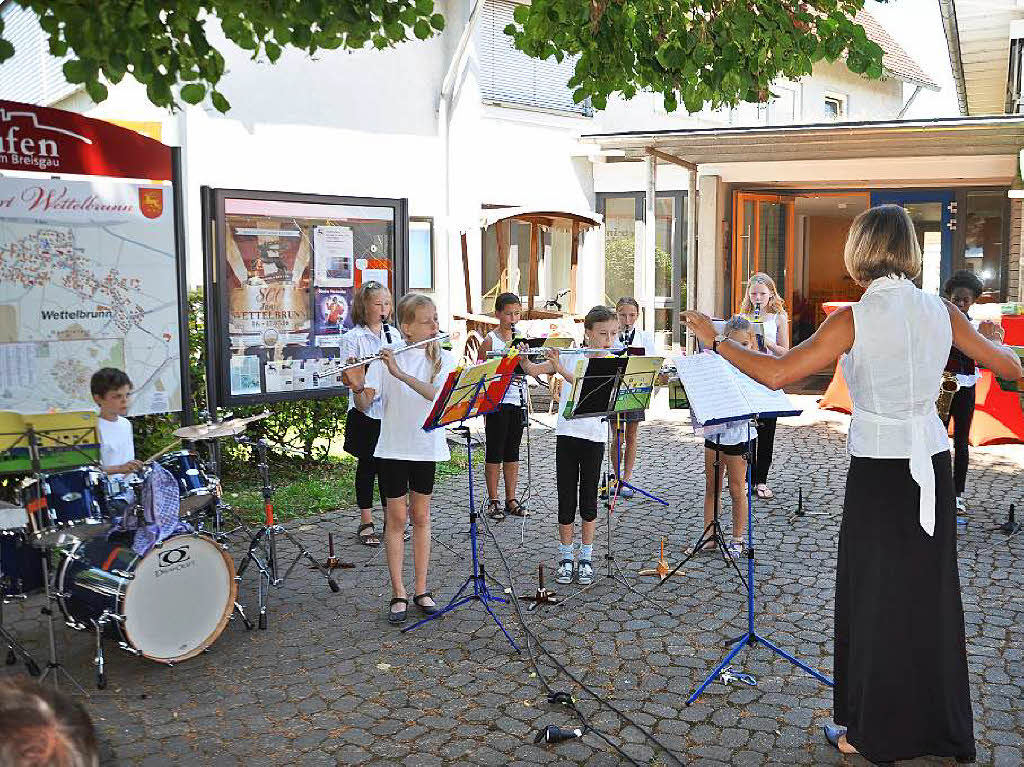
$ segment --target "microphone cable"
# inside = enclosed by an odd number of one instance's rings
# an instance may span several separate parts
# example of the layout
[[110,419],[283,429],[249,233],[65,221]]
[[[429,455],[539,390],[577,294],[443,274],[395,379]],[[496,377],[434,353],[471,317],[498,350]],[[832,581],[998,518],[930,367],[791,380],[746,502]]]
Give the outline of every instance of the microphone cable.
[[546,742],[555,743],[570,739],[579,738],[588,733],[596,735],[625,759],[637,767],[641,767],[640,763],[628,754],[608,736],[589,723],[571,695],[564,691],[555,691],[540,669],[533,647],[534,642],[537,648],[557,669],[597,702],[615,713],[626,725],[635,729],[682,767],[684,763],[648,729],[631,718],[619,708],[596,692],[575,675],[546,648],[527,623],[515,588],[514,577],[504,552],[489,525],[484,525],[487,534],[491,539],[509,579],[508,592],[514,605],[525,636],[525,643],[530,664],[547,693],[549,703],[560,703],[570,708],[580,721],[581,727],[568,730],[549,724],[538,735],[534,743]]

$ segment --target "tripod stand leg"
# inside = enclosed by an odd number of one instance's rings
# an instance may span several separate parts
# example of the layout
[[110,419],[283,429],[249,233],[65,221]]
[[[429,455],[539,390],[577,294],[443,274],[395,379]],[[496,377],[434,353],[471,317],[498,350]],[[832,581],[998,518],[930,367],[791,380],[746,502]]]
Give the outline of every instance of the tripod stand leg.
[[254,624],[248,619],[241,604],[237,600],[234,604],[234,612],[237,613],[242,620],[246,630],[250,631],[254,628]]
[[756,642],[762,644],[775,653],[830,687],[834,687],[834,681],[814,669],[801,661],[794,656],[786,652],[767,639],[755,633],[751,635],[752,643]]
[[725,657],[720,663],[698,687],[685,702],[687,706],[691,705],[704,691],[714,680],[718,678],[722,670],[729,665],[732,660],[747,643],[747,638],[745,634],[742,638]]
[[17,640],[17,639],[0,624],[0,638],[8,647],[8,651],[6,659],[6,665],[14,665],[20,659],[24,662],[26,669],[31,676],[36,677],[40,676],[41,671],[37,663],[32,656]]
[[[299,553],[296,557],[296,562],[305,557],[323,576],[326,580],[332,592],[336,593],[340,591],[340,587],[323,565],[314,558],[311,553],[286,530],[280,528],[279,532],[298,549]],[[285,576],[287,579],[287,575],[295,565],[294,561],[292,565],[288,570]]]
[[101,621],[92,620],[95,633],[95,652],[94,663],[96,667],[97,681],[97,688],[101,690],[106,689],[107,683],[105,672],[105,662],[104,653],[102,645],[102,634],[105,623]]

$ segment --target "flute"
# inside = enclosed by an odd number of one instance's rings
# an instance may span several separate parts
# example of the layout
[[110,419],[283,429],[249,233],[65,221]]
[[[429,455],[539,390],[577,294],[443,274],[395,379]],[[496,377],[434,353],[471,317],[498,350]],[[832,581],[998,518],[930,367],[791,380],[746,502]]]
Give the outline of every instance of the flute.
[[[546,349],[554,349],[561,354],[594,353],[602,353],[611,356],[621,356],[626,350],[616,350],[612,348],[572,347],[538,347],[518,352],[523,356],[529,356],[546,355]],[[508,350],[495,350],[487,352],[486,357],[490,358],[495,357],[502,357],[508,355]]]
[[[449,338],[449,333],[441,333],[435,336],[397,348],[387,347],[396,355],[408,350],[424,346],[430,343],[440,342]],[[374,354],[359,358],[352,362],[344,365],[340,368],[341,372],[371,363],[373,361],[381,359],[383,350]]]

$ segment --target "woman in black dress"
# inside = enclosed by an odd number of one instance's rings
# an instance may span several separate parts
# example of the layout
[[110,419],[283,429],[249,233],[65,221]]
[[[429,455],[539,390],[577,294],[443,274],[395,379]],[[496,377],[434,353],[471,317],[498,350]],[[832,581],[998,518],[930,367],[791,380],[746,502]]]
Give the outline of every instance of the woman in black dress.
[[931,755],[974,761],[975,753],[962,604],[956,558],[955,508],[948,438],[934,406],[950,345],[1010,380],[1022,375],[1019,359],[999,341],[1001,328],[984,322],[977,331],[954,305],[916,289],[911,280],[921,272],[921,255],[912,222],[902,207],[887,205],[865,211],[853,223],[845,250],[846,269],[867,291],[857,304],[833,313],[810,339],[778,358],[753,352],[726,340],[716,340],[714,327],[704,314],[685,312],[686,324],[705,346],[713,345],[730,363],[771,388],[779,389],[831,364],[845,352],[844,372],[854,406],[847,445],[851,456],[840,536],[836,587],[834,725],[826,727],[826,736],[843,754],[860,753],[876,764]]

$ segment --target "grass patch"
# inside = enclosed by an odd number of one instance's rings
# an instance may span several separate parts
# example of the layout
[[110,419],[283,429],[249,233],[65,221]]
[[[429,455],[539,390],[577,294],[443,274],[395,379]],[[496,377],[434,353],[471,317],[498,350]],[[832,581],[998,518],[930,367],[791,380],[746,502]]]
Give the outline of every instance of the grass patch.
[[[282,522],[314,516],[342,509],[354,509],[356,505],[354,485],[356,462],[353,457],[332,455],[325,461],[311,463],[273,455],[270,460],[270,476],[274,491],[272,501],[276,520]],[[264,504],[260,482],[254,463],[246,462],[223,477],[224,499],[235,508],[248,523],[262,524],[264,520]],[[456,448],[452,450],[452,460],[437,465],[437,479],[460,474],[468,468],[466,453]],[[482,464],[483,450],[475,450],[474,455],[474,466]]]

